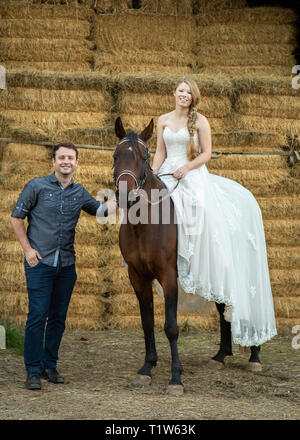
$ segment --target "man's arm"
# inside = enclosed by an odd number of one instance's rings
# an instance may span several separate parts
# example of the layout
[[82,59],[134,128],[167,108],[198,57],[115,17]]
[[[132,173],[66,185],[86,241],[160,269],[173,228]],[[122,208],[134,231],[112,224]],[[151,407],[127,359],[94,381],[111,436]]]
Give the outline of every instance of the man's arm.
[[83,197],[83,204],[82,209],[86,212],[91,215],[95,215],[106,216],[112,214],[116,211],[117,205],[115,200],[108,200],[107,202],[103,203],[102,203],[98,201],[93,197],[89,194],[87,190],[83,189],[84,192]]
[[24,223],[24,220],[35,204],[37,199],[37,196],[34,185],[33,180],[26,184],[24,188],[19,197],[11,216],[11,223],[16,236],[20,243],[22,247],[27,261],[30,266],[35,266],[39,261],[38,259],[42,258],[37,250],[32,248],[28,239]]
[[40,261],[38,260],[42,258],[40,255],[38,251],[32,248],[28,239],[25,228],[24,221],[22,218],[11,217],[11,223],[16,236],[20,243],[22,247],[27,261],[30,266],[35,266]]

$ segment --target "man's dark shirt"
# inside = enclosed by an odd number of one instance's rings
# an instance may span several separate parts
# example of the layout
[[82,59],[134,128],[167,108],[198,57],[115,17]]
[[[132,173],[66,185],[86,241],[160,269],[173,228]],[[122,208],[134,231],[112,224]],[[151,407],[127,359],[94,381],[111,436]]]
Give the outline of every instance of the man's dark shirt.
[[101,203],[92,197],[81,184],[76,184],[72,181],[65,189],[53,173],[52,175],[33,179],[27,183],[21,193],[14,209],[12,213],[12,217],[24,219],[28,216],[28,224],[27,235],[31,246],[39,252],[42,258],[41,262],[47,265],[56,267],[58,258],[60,254],[62,266],[67,266],[75,263],[75,255],[74,246],[75,230],[80,214],[81,209],[92,215],[96,215],[98,209]]

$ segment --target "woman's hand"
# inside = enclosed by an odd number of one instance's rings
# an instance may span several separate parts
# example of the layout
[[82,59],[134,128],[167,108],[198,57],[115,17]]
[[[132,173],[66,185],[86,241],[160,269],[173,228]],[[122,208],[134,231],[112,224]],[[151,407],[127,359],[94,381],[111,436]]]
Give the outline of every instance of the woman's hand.
[[174,177],[179,180],[185,177],[185,176],[188,172],[190,170],[189,165],[188,163],[179,168],[173,173],[173,177]]

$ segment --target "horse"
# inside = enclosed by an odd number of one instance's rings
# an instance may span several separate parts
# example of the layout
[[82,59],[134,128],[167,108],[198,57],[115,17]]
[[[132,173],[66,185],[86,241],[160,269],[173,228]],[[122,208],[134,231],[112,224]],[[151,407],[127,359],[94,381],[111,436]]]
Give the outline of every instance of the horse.
[[[168,394],[183,395],[184,387],[181,380],[183,369],[179,356],[177,343],[179,334],[177,319],[178,288],[177,279],[177,237],[176,212],[169,193],[169,222],[164,222],[161,199],[155,202],[150,201],[153,190],[162,191],[167,189],[161,179],[153,173],[150,164],[150,154],[147,144],[153,133],[153,118],[149,124],[139,135],[133,131],[126,134],[121,118],[117,117],[115,124],[115,132],[119,140],[113,155],[113,175],[117,202],[126,212],[120,226],[119,235],[119,244],[122,255],[127,265],[129,278],[138,300],[145,343],[145,358],[143,366],[139,369],[133,383],[143,385],[150,385],[152,378],[151,369],[157,365],[157,355],[154,331],[154,315],[152,282],[156,279],[162,286],[164,293],[165,319],[164,330],[169,342],[171,353],[171,378],[168,385]],[[208,363],[208,368],[217,369],[224,367],[224,357],[232,355],[230,322],[224,320],[224,312],[225,304],[215,304],[220,315],[220,333],[221,339],[219,352]],[[144,222],[130,221],[130,209],[143,198],[144,200]],[[261,347],[251,347],[251,355],[249,363],[254,371],[261,365],[258,355]],[[151,221],[151,210],[156,202],[157,217],[155,222]]]

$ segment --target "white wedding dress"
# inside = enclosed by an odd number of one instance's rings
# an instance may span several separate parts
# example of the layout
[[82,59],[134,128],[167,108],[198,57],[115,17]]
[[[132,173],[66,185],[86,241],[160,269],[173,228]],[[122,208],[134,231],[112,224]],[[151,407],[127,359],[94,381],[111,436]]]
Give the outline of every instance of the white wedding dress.
[[[224,316],[231,324],[233,342],[242,346],[260,345],[277,334],[272,295],[270,283],[263,222],[260,208],[251,192],[233,180],[209,173],[205,164],[196,169],[189,171],[176,187],[177,180],[172,176],[160,176],[171,193],[175,208],[178,226],[178,279],[179,293],[178,310],[183,313],[205,307],[212,301],[226,304]],[[174,172],[187,161],[186,148],[190,137],[186,126],[174,133],[168,126],[164,128],[163,136],[167,152],[167,156],[157,174],[162,175]],[[163,294],[160,284],[155,280],[157,293]],[[198,136],[196,133],[194,139],[199,150]]]

